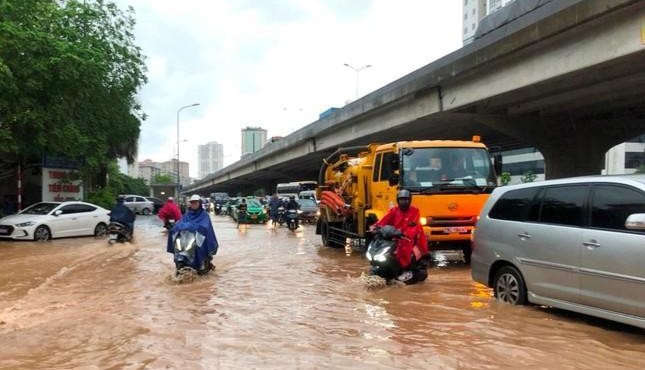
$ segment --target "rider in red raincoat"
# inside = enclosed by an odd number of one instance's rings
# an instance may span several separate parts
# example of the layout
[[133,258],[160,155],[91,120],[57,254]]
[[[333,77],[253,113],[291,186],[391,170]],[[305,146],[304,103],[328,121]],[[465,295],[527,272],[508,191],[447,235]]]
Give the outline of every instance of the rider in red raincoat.
[[169,197],[166,202],[159,211],[158,216],[164,223],[164,226],[167,226],[170,220],[174,220],[175,224],[180,220],[182,216],[179,208],[172,197]]
[[420,214],[419,209],[411,205],[411,195],[408,190],[402,189],[397,194],[397,202],[398,206],[391,208],[384,217],[374,224],[375,227],[381,227],[387,225],[391,225],[400,230],[405,237],[398,240],[395,254],[400,265],[404,272],[398,279],[405,282],[413,278],[417,281],[425,280],[427,273],[424,268],[419,268],[418,263],[423,258],[428,257],[428,251],[427,240],[420,221]]

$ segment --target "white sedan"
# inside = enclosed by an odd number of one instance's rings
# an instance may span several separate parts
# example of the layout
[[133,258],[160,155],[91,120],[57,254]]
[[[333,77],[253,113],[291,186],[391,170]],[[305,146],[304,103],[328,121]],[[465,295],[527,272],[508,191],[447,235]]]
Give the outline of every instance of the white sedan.
[[18,213],[0,219],[0,238],[20,239],[45,241],[53,238],[88,235],[102,236],[106,234],[109,217],[109,211],[94,204],[77,201],[69,201],[65,202],[43,202],[34,204]]

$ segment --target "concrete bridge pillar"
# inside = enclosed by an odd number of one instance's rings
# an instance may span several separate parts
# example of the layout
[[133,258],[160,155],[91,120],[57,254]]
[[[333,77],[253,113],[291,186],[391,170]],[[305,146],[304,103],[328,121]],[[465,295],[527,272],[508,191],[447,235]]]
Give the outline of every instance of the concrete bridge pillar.
[[605,153],[612,147],[641,134],[645,133],[645,118],[639,117],[585,120],[568,118],[564,120],[560,118],[532,118],[484,117],[477,120],[499,131],[524,141],[527,145],[535,147],[543,154],[545,161],[545,178],[550,179],[574,176],[596,175],[601,173]]

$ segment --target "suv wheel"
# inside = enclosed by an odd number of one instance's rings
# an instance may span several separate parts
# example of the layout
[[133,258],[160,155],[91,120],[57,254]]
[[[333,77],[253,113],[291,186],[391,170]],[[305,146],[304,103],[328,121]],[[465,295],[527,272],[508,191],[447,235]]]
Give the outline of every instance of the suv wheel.
[[526,303],[527,299],[526,287],[521,273],[514,266],[504,266],[498,270],[493,281],[494,294],[496,298],[504,302],[514,305],[521,305]]
[[151,213],[150,209],[146,208],[143,208],[141,212],[142,212],[143,215],[149,215]]

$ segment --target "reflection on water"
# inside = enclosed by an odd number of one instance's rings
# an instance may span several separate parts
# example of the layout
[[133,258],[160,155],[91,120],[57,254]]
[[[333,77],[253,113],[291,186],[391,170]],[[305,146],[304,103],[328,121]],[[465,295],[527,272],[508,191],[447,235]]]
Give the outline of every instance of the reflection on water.
[[284,227],[274,230],[268,225],[251,225],[239,231],[229,217],[214,218],[220,247],[215,270],[186,284],[177,284],[169,278],[175,273],[171,255],[165,252],[166,235],[155,217],[139,217],[134,242],[108,247],[105,240],[86,238],[63,239],[42,243],[0,241],[4,268],[0,270],[0,368],[35,369],[92,368],[200,368],[207,369],[254,368],[269,369],[358,368],[501,369],[512,368],[551,369],[640,369],[645,361],[645,335],[644,331],[559,310],[536,307],[514,307],[494,301],[489,289],[472,281],[467,265],[442,262],[433,268],[426,282],[415,286],[389,285],[377,290],[366,290],[359,276],[368,270],[363,254],[321,247],[312,225],[304,225],[293,234]]

